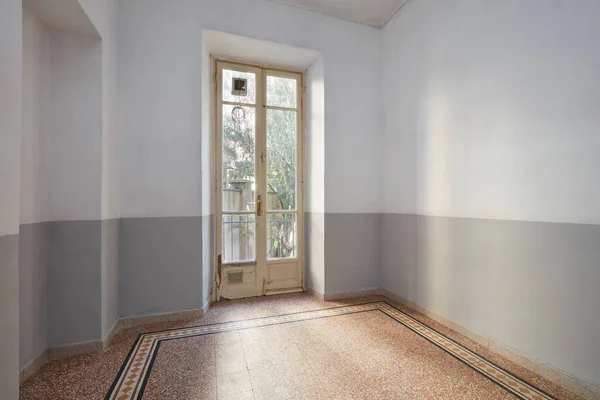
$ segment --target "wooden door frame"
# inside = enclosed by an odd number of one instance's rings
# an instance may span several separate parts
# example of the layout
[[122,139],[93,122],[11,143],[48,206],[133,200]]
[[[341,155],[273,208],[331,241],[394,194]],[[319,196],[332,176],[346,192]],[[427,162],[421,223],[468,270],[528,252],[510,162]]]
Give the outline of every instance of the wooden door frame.
[[[214,271],[211,301],[218,301],[221,281],[221,262],[219,258],[222,248],[222,240],[217,233],[222,229],[220,220],[222,204],[222,178],[218,173],[222,167],[222,133],[218,131],[222,124],[218,122],[218,108],[219,102],[218,91],[220,83],[218,77],[218,67],[219,63],[254,69],[259,67],[263,72],[262,87],[257,90],[256,108],[258,116],[259,101],[258,96],[263,94],[263,88],[266,88],[266,71],[272,72],[278,76],[292,75],[299,78],[299,89],[297,95],[298,106],[297,133],[297,207],[297,258],[301,286],[296,291],[305,290],[305,250],[304,227],[305,181],[305,171],[306,87],[306,71],[249,62],[230,58],[211,55],[211,69],[210,74],[212,83],[211,94],[212,106],[211,115],[211,131],[213,135],[213,158],[211,175],[214,180],[213,197],[212,206],[214,227],[213,240],[214,244],[213,253],[213,261]],[[275,294],[282,291],[274,288],[269,294]],[[258,124],[262,124],[262,118]]]

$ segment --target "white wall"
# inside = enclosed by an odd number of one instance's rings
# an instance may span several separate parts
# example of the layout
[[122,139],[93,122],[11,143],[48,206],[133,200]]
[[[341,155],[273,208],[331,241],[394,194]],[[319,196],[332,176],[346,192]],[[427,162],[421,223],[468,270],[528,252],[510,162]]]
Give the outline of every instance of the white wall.
[[68,33],[55,32],[51,39],[51,64],[52,78],[51,89],[50,120],[51,132],[46,141],[46,157],[48,200],[48,221],[96,220],[100,219],[101,203],[102,142],[101,48],[98,40]]
[[117,37],[118,11],[118,0],[78,0],[81,6],[99,33],[102,39],[102,219],[118,218],[120,214],[119,173],[118,103],[116,82],[117,58]]
[[103,114],[103,185],[102,218],[118,218],[120,213],[119,166],[118,129],[119,107],[117,95],[117,35],[118,13],[117,0],[105,1],[106,9],[106,23],[102,33],[102,50]]
[[28,23],[25,30],[26,52],[24,56],[24,77],[23,82],[24,104],[22,150],[21,200],[20,223],[24,224],[48,221],[65,221],[100,219],[102,151],[102,130],[101,55],[100,42],[97,38],[48,29],[30,12],[26,10],[25,17]]
[[[121,3],[119,43],[119,86],[121,106],[129,111],[121,117],[122,141],[121,170],[122,216],[193,216],[202,214],[201,185],[202,78],[200,73],[202,65],[201,37],[202,29],[210,29],[317,50],[325,55],[325,73],[329,78],[324,92],[327,111],[325,123],[326,135],[325,151],[331,172],[326,178],[327,198],[325,212],[378,212],[378,189],[378,165],[356,162],[376,158],[379,117],[377,101],[379,53],[378,30],[262,0],[253,0],[242,3],[233,0],[191,1],[179,0],[174,2],[132,0]],[[361,183],[363,190],[355,189]]]
[[202,121],[201,144],[201,171],[202,193],[202,216],[207,216],[213,214],[212,194],[213,192],[213,137],[212,128],[213,122],[211,117],[213,108],[212,73],[212,61],[209,46],[203,38],[202,45]]
[[0,236],[17,233],[19,222],[20,139],[21,127],[21,34],[21,2],[13,0],[2,0],[2,17],[0,25],[2,29],[0,37],[5,38],[0,42],[2,57],[0,80],[0,147],[0,207]]
[[600,100],[599,78],[600,54],[597,47],[600,33],[596,17],[600,11],[600,3],[594,0],[550,1],[545,0],[488,2],[464,0],[448,2],[423,0],[409,2],[385,28],[382,35],[385,115],[383,211],[434,215],[562,222],[600,223],[600,160],[598,156],[600,116],[596,111]]
[[306,163],[305,161],[306,194],[305,211],[310,212],[321,213],[325,212],[325,128],[324,124],[325,118],[325,85],[324,62],[323,57],[319,57],[310,67],[307,72],[306,79],[307,94],[306,119],[305,155]]
[[23,81],[22,86],[23,102],[21,154],[21,179],[20,224],[26,224],[47,221],[48,215],[46,184],[45,144],[50,134],[48,109],[50,98],[51,67],[50,62],[50,34],[34,15],[23,8]]
[[102,75],[100,43],[98,34],[77,0],[64,0],[48,8],[48,3],[37,0],[24,0],[26,24],[27,53],[25,54],[23,91],[26,95],[24,99],[21,193],[20,223],[24,224],[48,221],[81,220],[100,219],[100,158],[102,151],[100,129],[108,124],[102,122],[102,108],[100,88]]

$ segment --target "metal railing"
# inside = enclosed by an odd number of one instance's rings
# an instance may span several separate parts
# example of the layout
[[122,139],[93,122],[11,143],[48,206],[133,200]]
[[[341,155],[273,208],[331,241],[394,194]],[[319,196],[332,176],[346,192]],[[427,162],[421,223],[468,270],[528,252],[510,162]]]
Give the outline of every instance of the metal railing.
[[[255,217],[251,214],[227,214],[223,215],[222,228],[222,246],[223,262],[227,263],[251,261],[255,260]],[[269,259],[294,257],[296,254],[296,219],[267,218],[267,256]],[[287,240],[282,240],[286,243],[279,243],[277,247],[273,247],[273,241],[281,239],[279,235],[273,238],[271,237],[270,233],[273,226],[277,226],[276,232],[284,231],[282,236],[288,236]]]
[[254,240],[255,230],[255,220],[254,215],[243,214],[237,215],[228,214],[223,216],[222,227],[222,240],[223,262],[250,261],[255,259],[255,244]]

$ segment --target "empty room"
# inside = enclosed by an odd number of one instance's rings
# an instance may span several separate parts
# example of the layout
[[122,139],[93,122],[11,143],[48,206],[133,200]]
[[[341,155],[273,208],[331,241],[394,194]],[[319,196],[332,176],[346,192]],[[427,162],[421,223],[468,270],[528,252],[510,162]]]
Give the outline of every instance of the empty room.
[[600,0],[0,0],[0,400],[471,399],[578,400],[600,398]]

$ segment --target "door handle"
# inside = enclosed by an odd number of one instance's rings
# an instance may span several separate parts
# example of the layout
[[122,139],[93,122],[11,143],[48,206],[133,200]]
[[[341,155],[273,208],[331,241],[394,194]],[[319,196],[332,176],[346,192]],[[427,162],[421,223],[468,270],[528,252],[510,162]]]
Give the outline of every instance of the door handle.
[[258,195],[257,198],[257,215],[260,216],[262,215],[262,200],[260,195]]

